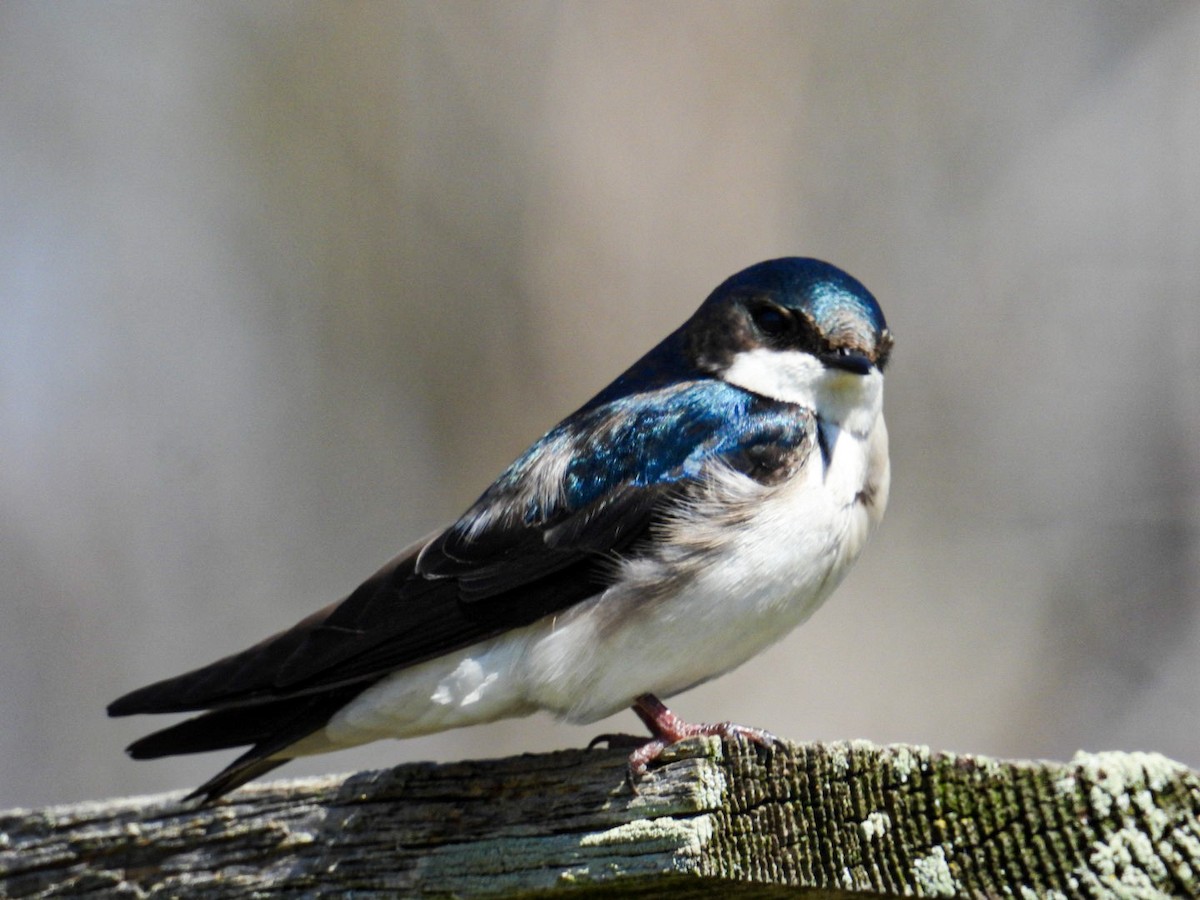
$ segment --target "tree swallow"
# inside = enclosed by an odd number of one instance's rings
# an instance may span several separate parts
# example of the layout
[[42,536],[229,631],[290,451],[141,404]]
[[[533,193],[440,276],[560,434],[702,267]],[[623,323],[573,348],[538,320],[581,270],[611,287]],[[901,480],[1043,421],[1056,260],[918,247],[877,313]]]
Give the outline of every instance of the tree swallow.
[[629,759],[635,780],[667,745],[695,734],[742,734],[763,742],[769,734],[727,723],[691,726],[659,702],[734,669],[805,621],[842,579],[884,513],[889,487],[887,434],[882,412],[883,374],[893,342],[880,306],[860,282],[832,265],[809,258],[784,258],[756,264],[721,283],[691,318],[587,403],[531,445],[454,524],[406,549],[344,599],[244,651],[125,695],[107,707],[110,714],[205,712],[136,741],[127,750],[136,759],[246,746],[250,749],[190,795],[210,801],[292,758],[386,738],[415,736],[544,710],[572,723],[591,723],[630,705],[652,733]]

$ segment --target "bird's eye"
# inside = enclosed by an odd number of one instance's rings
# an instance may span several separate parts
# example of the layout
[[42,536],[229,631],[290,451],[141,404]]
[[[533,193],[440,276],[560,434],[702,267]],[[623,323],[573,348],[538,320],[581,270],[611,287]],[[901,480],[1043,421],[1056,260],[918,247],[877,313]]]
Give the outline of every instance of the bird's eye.
[[756,327],[760,332],[769,337],[780,337],[788,333],[792,327],[792,318],[788,312],[780,307],[772,304],[765,304],[753,308],[750,314]]

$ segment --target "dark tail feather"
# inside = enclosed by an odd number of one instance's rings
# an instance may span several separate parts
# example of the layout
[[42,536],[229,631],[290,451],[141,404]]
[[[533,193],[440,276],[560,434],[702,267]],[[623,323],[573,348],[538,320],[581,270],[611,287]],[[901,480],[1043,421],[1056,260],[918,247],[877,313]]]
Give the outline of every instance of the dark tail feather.
[[[446,611],[457,611],[458,595],[454,582],[422,582],[412,588],[416,596],[407,600],[414,560],[424,542],[418,542],[390,561],[344,600],[316,611],[290,628],[245,649],[194,670],[139,688],[113,701],[108,707],[109,716],[123,716],[145,713],[171,713],[246,707],[262,708],[284,697],[341,687],[357,681],[361,688],[390,671],[431,655],[421,640],[430,637],[423,629],[447,618]],[[400,633],[409,634],[413,652],[385,655],[385,661],[364,671],[355,661],[367,650],[380,654],[379,644],[388,644]],[[415,604],[418,618],[396,622],[397,607]],[[449,634],[461,638],[454,646],[462,646],[478,635],[476,630]],[[461,615],[448,617],[452,627],[462,629]],[[403,594],[406,604],[396,603]],[[401,642],[400,652],[409,645]]]
[[261,774],[286,762],[288,757],[276,757],[289,747],[324,726],[336,712],[374,682],[366,681],[318,693],[299,696],[242,707],[211,711],[141,738],[126,749],[134,759],[146,759],[252,745],[251,749],[191,794],[188,799],[200,797],[207,803]]
[[262,774],[278,767],[289,761],[288,758],[267,758],[276,751],[265,749],[268,745],[257,745],[186,796],[183,800],[188,801],[199,799],[201,807],[215,802],[218,798]]
[[255,705],[210,711],[145,736],[129,746],[126,751],[133,759],[145,759],[204,752],[262,743],[284,734],[290,744],[323,726],[334,713],[373,683],[365,681],[360,683],[316,693],[260,703]]
[[107,711],[110,716],[123,716],[146,713],[171,713],[197,711],[222,706],[250,706],[273,702],[272,693],[279,692],[274,677],[279,668],[307,638],[311,630],[318,629],[335,605],[331,605],[311,615],[292,628],[268,638],[245,650],[183,674],[159,681],[125,694],[108,705]]

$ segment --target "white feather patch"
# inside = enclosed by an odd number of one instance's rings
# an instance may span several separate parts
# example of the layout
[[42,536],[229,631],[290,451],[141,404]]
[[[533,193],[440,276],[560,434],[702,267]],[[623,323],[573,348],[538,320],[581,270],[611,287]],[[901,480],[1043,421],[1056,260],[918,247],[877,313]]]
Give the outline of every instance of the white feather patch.
[[873,426],[881,411],[883,376],[877,369],[865,375],[828,368],[811,354],[799,351],[779,351],[761,347],[738,353],[723,376],[725,381],[755,393],[814,410],[823,421],[835,424],[864,436]]

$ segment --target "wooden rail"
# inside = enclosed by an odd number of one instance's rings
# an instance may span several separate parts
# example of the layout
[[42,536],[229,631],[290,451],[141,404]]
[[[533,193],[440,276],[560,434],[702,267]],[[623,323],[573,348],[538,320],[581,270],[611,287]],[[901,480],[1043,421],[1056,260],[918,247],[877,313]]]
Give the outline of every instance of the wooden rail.
[[783,897],[1200,897],[1200,774],[1156,754],[1083,753],[1069,763],[1012,762],[861,742],[780,746],[774,749],[701,738],[678,745],[632,794],[626,783],[623,752],[579,750],[450,764],[411,764],[383,771],[251,786],[208,808],[185,807],[175,794],[0,813],[0,897],[184,897],[419,896],[518,897],[568,889],[571,896]]

